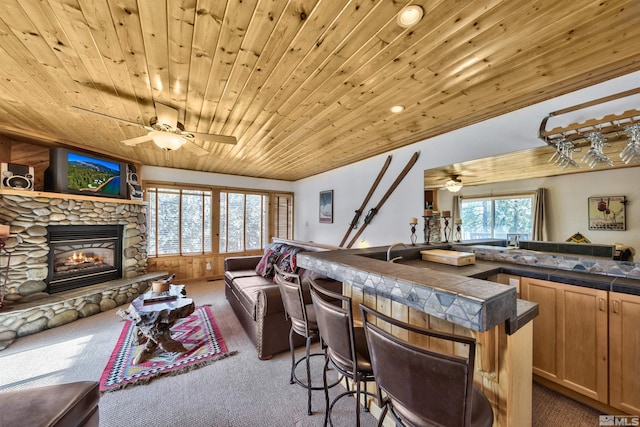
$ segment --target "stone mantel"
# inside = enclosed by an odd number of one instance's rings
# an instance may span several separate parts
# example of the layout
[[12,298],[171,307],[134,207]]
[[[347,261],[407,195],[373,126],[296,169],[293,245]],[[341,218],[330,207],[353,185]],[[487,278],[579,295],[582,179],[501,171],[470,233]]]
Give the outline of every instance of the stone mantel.
[[[118,299],[117,304],[124,304],[146,290],[148,280],[140,278],[146,273],[147,255],[147,215],[148,203],[141,201],[43,192],[12,190],[0,190],[0,224],[10,225],[10,237],[5,238],[5,250],[11,255],[7,281],[4,285],[4,300],[0,312],[0,350],[3,342],[11,342],[16,337],[36,332],[111,308],[111,304],[96,304],[95,290],[78,291],[86,297],[74,295],[73,304],[65,303],[55,304],[57,296],[46,293],[46,279],[48,272],[48,255],[50,250],[47,237],[47,227],[51,225],[121,225],[123,229],[122,254],[122,275],[127,283],[120,283],[116,280],[111,285],[115,293],[126,295]],[[26,319],[7,314],[21,306],[32,305],[56,306],[67,313],[64,319],[53,319],[61,314],[55,310],[33,310]],[[0,255],[0,267],[7,265],[7,257]],[[109,293],[102,293],[102,297],[110,299]],[[80,306],[84,311],[76,310]]]
[[9,195],[21,196],[27,198],[35,198],[58,199],[82,201],[104,202],[108,202],[120,204],[147,205],[149,203],[145,201],[106,197],[90,196],[61,193],[46,192],[4,189],[0,189],[0,196]]

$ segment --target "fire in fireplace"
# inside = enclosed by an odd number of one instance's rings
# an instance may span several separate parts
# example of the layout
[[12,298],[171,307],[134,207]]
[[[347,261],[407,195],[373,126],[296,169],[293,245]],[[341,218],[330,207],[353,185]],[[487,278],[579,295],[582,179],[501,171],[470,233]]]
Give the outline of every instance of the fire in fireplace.
[[116,225],[94,225],[90,226],[48,226],[49,246],[49,265],[47,282],[49,294],[121,278],[122,276],[122,226]]

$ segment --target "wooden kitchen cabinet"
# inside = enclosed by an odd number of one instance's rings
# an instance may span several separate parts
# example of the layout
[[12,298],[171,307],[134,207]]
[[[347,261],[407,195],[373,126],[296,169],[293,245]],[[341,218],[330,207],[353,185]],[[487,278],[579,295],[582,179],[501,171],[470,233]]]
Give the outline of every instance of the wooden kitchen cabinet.
[[533,332],[533,373],[603,403],[608,403],[608,292],[584,287],[562,284],[543,280],[521,277],[521,298],[539,303],[539,315],[534,319]]
[[610,292],[609,303],[609,344],[610,366],[610,405],[632,414],[640,414],[640,376],[637,371],[640,358],[640,296]]
[[517,298],[521,298],[520,293],[520,281],[521,277],[516,275],[504,273],[499,273],[489,277],[487,280],[498,283],[517,287],[516,288]]

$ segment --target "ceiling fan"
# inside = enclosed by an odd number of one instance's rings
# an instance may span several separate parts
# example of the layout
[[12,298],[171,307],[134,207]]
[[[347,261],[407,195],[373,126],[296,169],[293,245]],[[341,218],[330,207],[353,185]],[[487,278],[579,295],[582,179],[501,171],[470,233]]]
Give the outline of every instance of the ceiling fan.
[[199,156],[209,154],[209,151],[194,142],[202,142],[209,141],[217,143],[236,144],[237,142],[236,137],[230,136],[186,131],[183,124],[178,121],[178,111],[179,110],[155,101],[156,117],[152,118],[148,126],[134,122],[78,107],[72,107],[78,110],[139,127],[144,128],[148,133],[142,136],[129,139],[122,141],[126,145],[132,146],[149,141],[153,141],[157,146],[166,150],[175,150],[182,147]]

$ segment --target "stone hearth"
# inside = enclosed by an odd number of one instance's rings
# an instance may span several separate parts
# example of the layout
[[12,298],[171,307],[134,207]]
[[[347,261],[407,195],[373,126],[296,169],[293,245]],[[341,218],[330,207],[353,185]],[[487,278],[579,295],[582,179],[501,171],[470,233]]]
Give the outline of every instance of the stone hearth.
[[[147,289],[151,281],[166,274],[166,271],[146,275],[147,249],[147,206],[145,202],[114,199],[106,199],[60,194],[10,190],[0,190],[0,223],[10,225],[10,237],[5,240],[5,248],[11,255],[3,305],[0,309],[0,349],[6,348],[17,337],[31,334],[128,303]],[[116,225],[123,225],[122,255],[122,279],[51,295],[45,292],[48,269],[47,257],[49,250],[46,227],[50,225]],[[0,266],[6,266],[7,257],[0,256]]]

